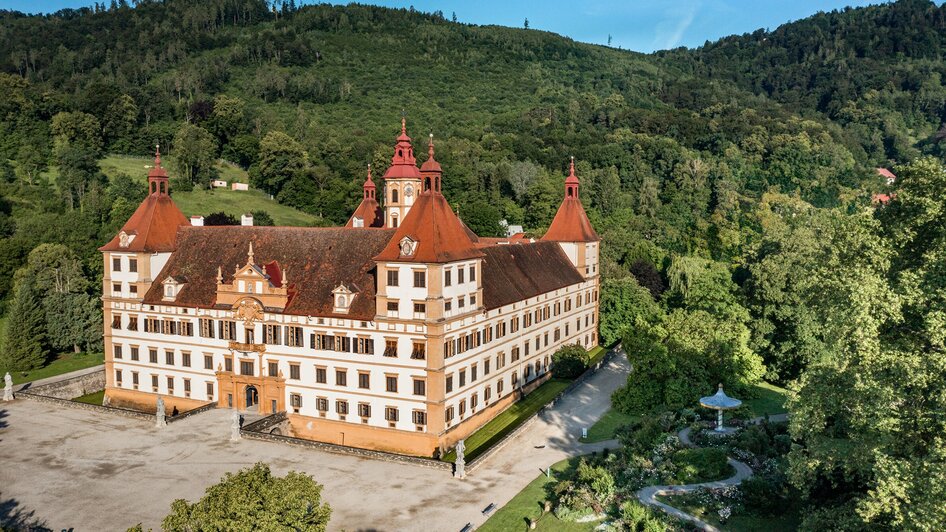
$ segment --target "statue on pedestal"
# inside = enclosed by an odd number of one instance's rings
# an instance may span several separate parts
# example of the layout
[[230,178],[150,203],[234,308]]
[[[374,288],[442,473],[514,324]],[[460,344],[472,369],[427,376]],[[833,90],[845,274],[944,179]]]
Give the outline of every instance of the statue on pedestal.
[[157,401],[156,412],[156,427],[161,428],[167,425],[165,411],[165,404],[163,398],[159,397]]
[[465,443],[462,439],[458,441],[455,449],[457,456],[455,462],[454,477],[461,479],[465,478],[465,461],[464,457]]
[[14,399],[12,378],[9,372],[6,372],[4,379],[4,384],[5,382],[3,401],[11,401]]
[[241,431],[241,424],[240,419],[241,417],[238,411],[234,410],[233,409],[231,417],[231,441],[239,441],[241,438],[240,429]]

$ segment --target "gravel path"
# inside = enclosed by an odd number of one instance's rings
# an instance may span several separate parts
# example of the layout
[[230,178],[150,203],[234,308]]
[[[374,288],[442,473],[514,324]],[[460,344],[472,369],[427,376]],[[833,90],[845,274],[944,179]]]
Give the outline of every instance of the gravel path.
[[[710,532],[720,532],[718,528],[692,515],[657,500],[657,496],[671,495],[688,493],[703,488],[708,488],[712,489],[738,485],[745,479],[751,476],[753,472],[747,464],[728,457],[727,462],[735,469],[735,474],[729,478],[717,481],[682,485],[669,485],[651,486],[643,488],[637,492],[638,499],[645,505],[657,508],[672,516],[691,522],[703,530]],[[689,437],[691,431],[689,426],[678,432],[678,436],[682,444],[690,447],[694,446]],[[771,422],[782,422],[787,420],[787,414],[776,414],[768,417]],[[753,424],[761,423],[765,418],[757,417],[748,421]]]

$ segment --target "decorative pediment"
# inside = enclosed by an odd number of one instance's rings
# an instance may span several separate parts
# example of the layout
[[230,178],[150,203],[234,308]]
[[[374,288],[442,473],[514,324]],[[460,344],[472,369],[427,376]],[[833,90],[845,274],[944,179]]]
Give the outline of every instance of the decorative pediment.
[[348,313],[354,299],[357,295],[356,290],[354,290],[342,282],[332,291],[333,295],[333,311],[336,313]]
[[248,247],[247,262],[242,266],[235,266],[232,281],[228,283],[223,282],[222,268],[218,268],[217,285],[217,304],[235,306],[250,295],[249,299],[258,300],[263,306],[282,309],[287,305],[289,296],[288,268],[282,267],[275,261],[260,265],[255,262],[252,242]]
[[417,242],[408,236],[404,236],[399,243],[400,255],[403,257],[409,257],[414,255],[416,251]]

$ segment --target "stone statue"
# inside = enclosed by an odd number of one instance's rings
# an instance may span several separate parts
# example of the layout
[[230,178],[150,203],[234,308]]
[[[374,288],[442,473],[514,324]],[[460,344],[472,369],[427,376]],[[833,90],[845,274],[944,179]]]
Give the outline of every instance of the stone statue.
[[159,397],[157,401],[156,410],[156,427],[160,428],[166,426],[165,404],[163,398]]
[[465,462],[464,458],[465,444],[464,440],[460,439],[455,447],[457,458],[456,456],[455,464],[454,477],[461,479],[465,478]]
[[13,388],[13,383],[12,378],[9,372],[6,372],[4,379],[4,384],[5,382],[3,401],[11,401],[14,399]]
[[238,411],[233,410],[231,416],[231,441],[239,441],[241,438],[240,429],[241,431],[241,417]]

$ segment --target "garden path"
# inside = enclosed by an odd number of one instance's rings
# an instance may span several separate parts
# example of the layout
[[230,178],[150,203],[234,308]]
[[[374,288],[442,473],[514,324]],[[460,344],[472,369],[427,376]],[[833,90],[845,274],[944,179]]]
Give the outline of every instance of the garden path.
[[[731,477],[719,481],[680,485],[669,485],[651,486],[643,488],[637,492],[638,499],[645,505],[655,507],[670,515],[693,523],[698,527],[707,532],[720,532],[718,528],[692,515],[657,500],[656,496],[680,494],[695,491],[701,488],[708,488],[712,489],[738,485],[745,479],[752,475],[752,469],[743,462],[728,458],[728,462],[735,470],[735,474]],[[689,437],[691,427],[687,427],[678,432],[678,436],[682,444],[690,447],[694,446]],[[768,417],[771,422],[782,422],[787,420],[787,414],[775,414]],[[761,423],[766,417],[758,417],[749,420],[749,423],[756,424]]]

